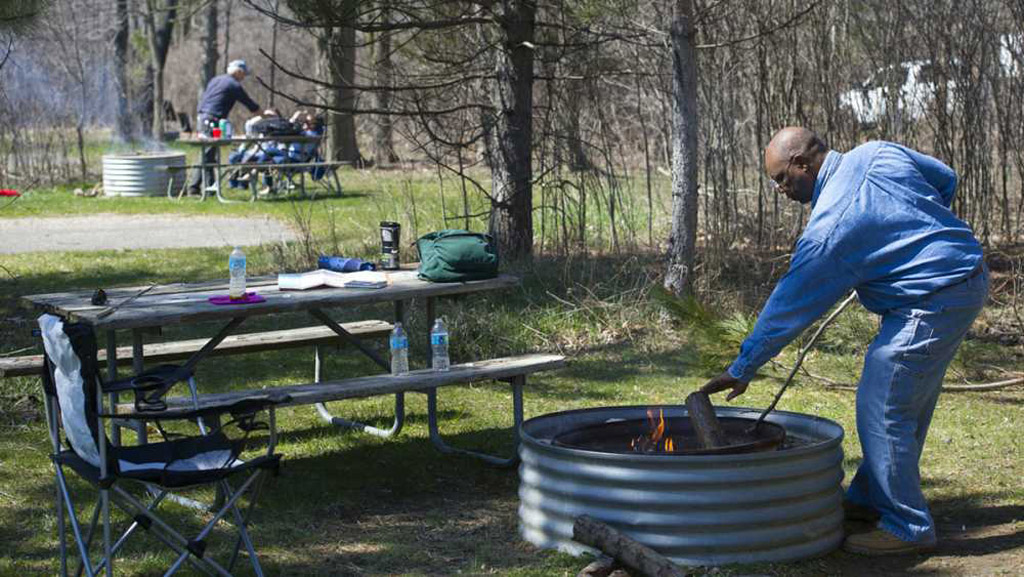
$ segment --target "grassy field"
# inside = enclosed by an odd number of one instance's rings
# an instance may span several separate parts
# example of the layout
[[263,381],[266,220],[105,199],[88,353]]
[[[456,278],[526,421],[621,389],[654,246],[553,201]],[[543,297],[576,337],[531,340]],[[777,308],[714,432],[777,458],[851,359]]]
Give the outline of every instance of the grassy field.
[[[383,440],[338,431],[323,423],[311,407],[283,410],[279,419],[285,460],[281,476],[273,480],[254,516],[253,536],[268,575],[451,575],[572,576],[589,561],[533,548],[517,538],[517,472],[433,452],[427,436],[424,398],[414,394],[407,400],[409,419],[400,438]],[[568,258],[541,257],[517,271],[525,278],[521,288],[499,295],[479,295],[441,303],[439,312],[448,319],[454,362],[529,351],[560,351],[572,359],[568,369],[533,379],[526,392],[526,417],[566,409],[613,404],[681,403],[687,393],[701,385],[732,353],[733,341],[756,313],[756,305],[714,313],[731,331],[723,342],[708,340],[705,329],[666,317],[650,290],[657,285],[660,264],[655,256],[639,253]],[[1019,575],[1024,562],[1024,469],[1019,431],[1024,393],[1019,387],[989,393],[948,393],[941,396],[922,466],[925,490],[939,525],[941,548],[935,555],[872,560],[836,552],[822,558],[795,563],[692,570],[697,575]],[[65,190],[34,191],[0,211],[0,218],[117,213],[164,213],[275,217],[298,228],[307,245],[247,247],[252,274],[300,267],[316,248],[369,257],[376,248],[376,222],[384,218],[402,220],[411,238],[444,225],[435,173],[346,171],[342,175],[348,194],[342,199],[226,205],[190,200],[80,198]],[[36,378],[0,380],[0,575],[52,575],[57,569],[53,482]],[[209,249],[36,253],[0,256],[0,356],[37,350],[30,333],[35,316],[17,305],[18,294],[224,277],[227,250]],[[455,444],[509,451],[510,397],[505,387],[481,385],[441,391],[441,427]],[[985,335],[1006,331],[1009,299],[997,294],[955,363],[948,382],[997,380],[1007,372],[1024,371],[1024,347],[1019,339],[1002,345]],[[197,378],[206,391],[309,381],[312,354],[290,351],[228,358],[200,366]],[[843,384],[857,381],[859,358],[875,330],[874,318],[861,308],[843,316],[806,364],[810,372]],[[836,419],[846,430],[844,466],[849,477],[860,461],[851,391],[801,376],[779,407]],[[158,575],[170,558],[144,536],[127,547],[117,568],[129,575]],[[382,426],[389,424],[390,399],[380,398],[339,404],[334,411]],[[768,366],[737,404],[761,408],[769,402],[786,371]],[[374,367],[350,354],[332,355],[326,369],[329,376],[369,374]],[[424,359],[422,306],[413,306],[414,359]],[[213,327],[199,325],[165,330],[164,339],[210,334]],[[386,307],[341,312],[339,318],[390,318]],[[736,295],[728,302],[757,303],[773,279],[764,277],[756,294]],[[996,288],[1006,290],[1009,272],[994,263]],[[281,317],[272,326],[299,326],[303,318]],[[170,505],[171,516],[187,523],[191,514]],[[789,365],[795,356],[792,346],[778,361]],[[728,292],[728,275],[719,280]]]

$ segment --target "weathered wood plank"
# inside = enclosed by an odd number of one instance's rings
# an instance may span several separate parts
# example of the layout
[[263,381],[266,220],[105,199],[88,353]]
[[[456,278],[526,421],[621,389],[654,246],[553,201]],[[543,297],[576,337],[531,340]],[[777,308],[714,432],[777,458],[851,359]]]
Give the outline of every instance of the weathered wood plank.
[[[270,390],[291,395],[291,401],[281,406],[294,406],[406,392],[486,380],[496,380],[561,368],[566,364],[563,356],[547,354],[532,354],[453,365],[449,371],[441,372],[425,369],[413,371],[406,375],[374,375],[319,383],[274,387]],[[256,389],[213,394],[201,394],[199,398],[199,409],[214,409],[231,405],[241,400],[266,393],[266,389]],[[144,419],[155,416],[170,417],[183,410],[191,410],[192,399],[184,397],[165,398],[168,408],[165,412],[135,414],[133,404],[118,405],[118,413],[135,418]]]
[[120,329],[158,326],[278,313],[406,300],[416,298],[445,296],[512,287],[519,283],[518,277],[503,274],[492,279],[455,283],[433,283],[416,278],[416,271],[399,271],[388,274],[391,285],[381,289],[351,289],[326,287],[301,291],[281,291],[274,284],[258,288],[258,292],[267,302],[249,305],[219,306],[208,303],[208,297],[223,293],[223,289],[197,290],[185,289],[172,293],[147,294],[105,318],[98,318],[98,313],[106,308],[88,305],[90,293],[75,293],[78,298],[70,299],[67,293],[23,297],[25,301],[40,309],[77,321],[83,321],[98,329]]
[[[90,301],[93,293],[89,291],[73,291],[30,295],[21,297],[23,304],[37,308],[42,305],[58,308],[67,308],[75,310],[93,310],[100,311],[137,293],[151,285],[103,288],[108,298],[108,303],[100,306],[92,305]],[[228,280],[218,279],[210,281],[193,283],[174,283],[162,284],[147,293],[150,296],[206,291],[224,291],[228,289]],[[247,288],[276,285],[277,275],[264,275],[256,277],[247,277]]]
[[[209,356],[215,356],[257,352],[319,344],[340,344],[344,341],[328,327],[318,326],[233,335],[227,337]],[[200,338],[179,341],[144,344],[143,354],[147,364],[184,359],[202,348],[209,338]],[[39,374],[43,366],[43,358],[41,354],[0,359],[0,378],[5,377]],[[341,324],[346,331],[360,337],[386,336],[392,329],[392,325],[384,321],[369,320]],[[132,365],[132,346],[117,348],[117,361],[120,366]],[[106,359],[106,349],[98,350],[98,360],[103,363]]]

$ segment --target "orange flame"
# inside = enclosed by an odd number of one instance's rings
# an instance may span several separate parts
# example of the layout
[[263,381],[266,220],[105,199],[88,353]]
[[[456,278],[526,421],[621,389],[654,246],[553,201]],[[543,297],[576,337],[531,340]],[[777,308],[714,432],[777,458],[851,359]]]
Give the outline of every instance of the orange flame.
[[662,409],[659,409],[658,419],[655,419],[653,409],[647,409],[647,416],[650,429],[649,435],[645,436],[641,436],[632,440],[630,446],[632,450],[641,452],[654,451],[674,452],[674,442],[672,438],[666,435],[667,428]]
[[647,413],[649,421],[653,430],[651,434],[651,440],[656,443],[662,440],[665,429],[665,422],[663,416],[663,411],[659,408],[659,417],[657,425],[655,425],[653,415],[653,410],[648,409]]

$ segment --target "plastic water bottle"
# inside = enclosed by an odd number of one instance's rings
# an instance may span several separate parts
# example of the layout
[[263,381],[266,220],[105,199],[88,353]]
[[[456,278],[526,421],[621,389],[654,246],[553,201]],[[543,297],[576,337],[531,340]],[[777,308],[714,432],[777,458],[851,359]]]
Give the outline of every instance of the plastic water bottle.
[[390,338],[391,362],[391,375],[401,375],[409,372],[408,355],[408,349],[409,347],[408,338],[400,322],[396,322]]
[[234,300],[244,299],[246,292],[246,257],[243,251],[239,247],[235,247],[229,257],[229,297]]
[[448,371],[450,367],[449,348],[449,334],[441,318],[438,318],[432,328],[430,337],[432,352],[432,368],[436,371]]

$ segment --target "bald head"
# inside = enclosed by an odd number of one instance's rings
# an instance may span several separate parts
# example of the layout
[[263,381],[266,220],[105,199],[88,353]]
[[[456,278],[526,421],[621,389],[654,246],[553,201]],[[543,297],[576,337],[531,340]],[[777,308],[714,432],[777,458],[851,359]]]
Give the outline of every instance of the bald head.
[[788,197],[802,203],[810,202],[813,196],[814,184],[819,170],[829,149],[823,140],[812,131],[802,127],[786,127],[777,132],[771,140],[765,150],[765,165],[768,175]]
[[827,147],[825,143],[817,134],[810,130],[802,127],[787,127],[778,131],[773,137],[766,148],[766,152],[773,151],[777,154],[786,158],[811,152],[827,152]]

